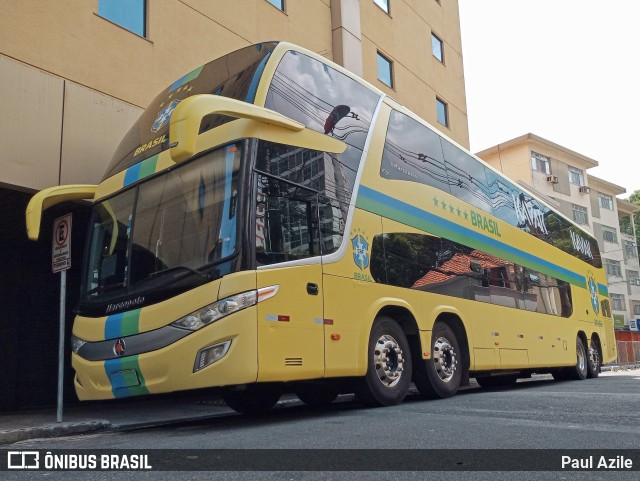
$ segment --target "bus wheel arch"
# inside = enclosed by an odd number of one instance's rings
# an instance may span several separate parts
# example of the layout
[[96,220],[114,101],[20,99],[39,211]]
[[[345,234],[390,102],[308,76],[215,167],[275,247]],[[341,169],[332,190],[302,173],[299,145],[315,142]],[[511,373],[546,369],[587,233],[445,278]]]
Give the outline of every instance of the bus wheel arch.
[[414,381],[419,391],[424,395],[431,398],[447,398],[456,394],[460,386],[468,384],[468,375],[470,364],[468,337],[465,327],[460,317],[452,313],[442,313],[436,317],[433,329],[429,348],[431,356],[426,360],[420,358],[420,364],[416,363],[417,371]]
[[598,333],[593,332],[590,341],[584,345],[588,346],[587,351],[587,377],[596,379],[601,371],[602,361],[602,347]]

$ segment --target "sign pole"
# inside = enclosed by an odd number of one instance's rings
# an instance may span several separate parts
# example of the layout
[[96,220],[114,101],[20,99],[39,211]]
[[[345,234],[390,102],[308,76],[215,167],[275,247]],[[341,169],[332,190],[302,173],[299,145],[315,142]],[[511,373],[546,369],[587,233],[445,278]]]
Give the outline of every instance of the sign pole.
[[64,351],[66,300],[66,270],[62,270],[60,274],[60,310],[59,333],[58,366],[58,381],[57,404],[57,410],[56,421],[59,423],[63,421],[63,400],[64,378]]
[[71,238],[72,214],[68,214],[59,218],[54,221],[52,257],[52,267],[53,273],[60,272],[60,300],[59,323],[58,375],[57,406],[56,420],[59,423],[63,421],[63,401],[64,379],[64,358],[66,303],[66,272],[71,266],[71,248],[70,244]]

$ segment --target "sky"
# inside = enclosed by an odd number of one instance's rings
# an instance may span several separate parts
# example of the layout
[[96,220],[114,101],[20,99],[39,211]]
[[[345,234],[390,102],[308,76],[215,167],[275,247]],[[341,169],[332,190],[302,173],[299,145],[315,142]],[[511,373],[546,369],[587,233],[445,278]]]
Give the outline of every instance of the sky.
[[640,48],[640,0],[459,0],[462,46],[471,152],[477,152],[530,132],[597,161],[600,166],[587,170],[589,174],[626,188],[627,193],[617,197],[624,198],[640,188]]

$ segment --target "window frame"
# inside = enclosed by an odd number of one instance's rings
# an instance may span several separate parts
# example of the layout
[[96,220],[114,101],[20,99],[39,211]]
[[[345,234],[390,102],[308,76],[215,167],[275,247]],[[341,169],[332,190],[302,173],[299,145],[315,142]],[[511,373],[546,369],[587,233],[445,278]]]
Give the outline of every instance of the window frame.
[[623,248],[627,258],[638,258],[638,251],[636,243],[632,241],[624,240],[623,243]]
[[386,13],[390,15],[390,0],[373,0],[373,3],[379,8]]
[[605,258],[604,263],[605,270],[607,277],[622,277],[622,273],[621,262],[617,260]]
[[[568,170],[569,182],[574,185],[583,186],[585,185],[584,180],[584,171],[572,166],[568,166]],[[575,179],[579,182],[574,182]]]
[[[432,48],[432,56],[437,59],[440,63],[445,64],[444,47],[444,41],[437,35],[433,31],[431,32]],[[436,53],[436,46],[438,47],[437,49],[439,56]]]
[[611,304],[611,309],[617,311],[626,311],[625,297],[624,294],[610,293],[609,298],[610,296]]
[[[551,175],[550,162],[550,157],[538,153],[534,151],[531,151],[531,158],[532,170],[538,172],[544,173],[546,175]],[[544,170],[539,168],[541,165],[544,166]]]
[[[599,192],[598,191],[599,204],[600,208],[612,211],[614,210],[613,196]],[[607,204],[609,205],[604,205]]]
[[[377,80],[379,81],[388,87],[394,89],[395,85],[394,78],[394,74],[393,61],[379,51],[377,51],[376,59],[377,61]],[[381,61],[385,62],[389,69],[389,83],[382,79],[380,74],[381,70]]]
[[[440,97],[436,96],[436,119],[439,124],[447,128],[450,128],[450,121],[449,114],[448,103],[441,99]],[[444,124],[440,118],[440,106],[444,107],[443,108],[444,114]]]
[[[286,13],[286,0],[265,0],[269,3],[274,7],[283,12],[284,13]],[[274,2],[277,2],[281,4],[281,6],[279,6]]]
[[[98,0],[96,15],[101,18],[117,26],[142,38],[148,38],[148,0],[137,0],[142,7],[142,13],[141,17],[142,25],[142,33],[122,23],[116,18],[112,16],[109,16],[109,12],[105,11],[106,7],[102,10],[101,5],[106,5],[106,0]],[[137,4],[135,8],[139,8]]]
[[[588,210],[586,207],[576,204],[572,204],[572,217],[575,222],[580,225],[589,225],[589,219]],[[576,215],[578,213],[584,216],[584,219],[578,219]],[[581,221],[584,220],[584,222]]]
[[[602,229],[603,240],[606,242],[617,244],[618,240],[617,229],[614,228],[609,226],[603,225],[602,226],[601,225]],[[609,238],[606,237],[609,235]],[[606,232],[607,235],[605,235]]]

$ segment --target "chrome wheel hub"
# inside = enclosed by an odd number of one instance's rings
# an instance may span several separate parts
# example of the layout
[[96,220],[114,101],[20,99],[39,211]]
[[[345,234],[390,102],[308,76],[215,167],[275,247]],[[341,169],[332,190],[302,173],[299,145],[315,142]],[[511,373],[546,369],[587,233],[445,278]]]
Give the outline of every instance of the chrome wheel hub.
[[374,356],[373,360],[377,376],[383,385],[387,387],[393,387],[399,382],[404,370],[404,359],[403,352],[395,338],[389,335],[384,335],[379,338],[374,347]]
[[438,337],[434,343],[433,352],[433,364],[438,375],[443,382],[449,382],[454,376],[458,364],[457,355],[451,343],[444,337]]
[[586,368],[586,355],[583,344],[578,342],[577,347],[577,367],[579,371],[584,371]]

